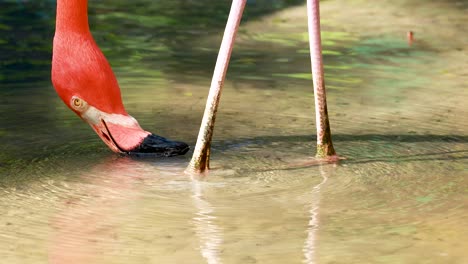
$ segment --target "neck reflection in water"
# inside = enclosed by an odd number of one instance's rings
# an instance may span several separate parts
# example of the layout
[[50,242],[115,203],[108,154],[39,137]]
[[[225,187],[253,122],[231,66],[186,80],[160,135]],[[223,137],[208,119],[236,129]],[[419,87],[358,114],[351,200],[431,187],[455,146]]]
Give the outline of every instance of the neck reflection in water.
[[[148,185],[161,183],[161,186],[169,186],[171,181],[180,177],[184,178],[183,171],[184,167],[175,161],[160,161],[157,165],[152,162],[137,160],[127,157],[112,157],[88,170],[84,170],[81,175],[76,175],[76,180],[62,183],[69,185],[71,191],[64,194],[57,214],[51,218],[49,225],[53,229],[48,244],[48,255],[49,263],[60,264],[107,263],[106,260],[113,259],[117,256],[132,258],[138,256],[138,250],[132,252],[136,247],[132,244],[128,244],[129,234],[139,233],[132,229],[134,223],[139,223],[141,215],[138,210],[146,209],[140,205],[140,199],[144,199],[148,194],[147,189]],[[157,206],[152,212],[151,216],[159,214]],[[157,234],[157,230],[152,233]]]
[[119,223],[118,219],[115,215],[115,208],[121,208],[136,198],[139,191],[134,183],[140,179],[136,176],[144,164],[133,161],[129,158],[112,158],[98,165],[80,177],[83,184],[75,185],[81,189],[64,199],[63,210],[53,217],[50,224],[54,230],[50,239],[49,252],[49,263],[59,264],[68,263],[66,264],[98,263],[102,251],[112,250],[117,240],[115,232]]

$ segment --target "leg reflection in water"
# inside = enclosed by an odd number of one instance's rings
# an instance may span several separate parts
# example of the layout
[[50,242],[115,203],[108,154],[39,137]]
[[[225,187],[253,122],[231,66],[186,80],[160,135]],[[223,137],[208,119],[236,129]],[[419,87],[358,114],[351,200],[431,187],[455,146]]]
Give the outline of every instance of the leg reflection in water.
[[[304,258],[304,263],[309,264],[315,264],[316,263],[317,232],[319,228],[319,216],[320,198],[320,194],[322,189],[327,182],[329,177],[332,173],[336,167],[336,163],[331,165],[319,165],[319,169],[322,180],[321,182],[312,188],[311,195],[311,201],[309,213],[310,213],[310,218],[307,230],[307,237],[303,247]],[[329,172],[325,170],[330,169]]]
[[208,264],[218,264],[222,263],[220,259],[220,247],[223,242],[223,236],[221,228],[217,226],[214,222],[216,218],[213,214],[214,210],[211,204],[203,198],[203,190],[202,190],[204,183],[192,177],[192,188],[193,194],[192,196],[193,202],[197,211],[193,219],[193,223],[195,227],[195,230],[200,242],[200,250],[202,255],[206,260]]

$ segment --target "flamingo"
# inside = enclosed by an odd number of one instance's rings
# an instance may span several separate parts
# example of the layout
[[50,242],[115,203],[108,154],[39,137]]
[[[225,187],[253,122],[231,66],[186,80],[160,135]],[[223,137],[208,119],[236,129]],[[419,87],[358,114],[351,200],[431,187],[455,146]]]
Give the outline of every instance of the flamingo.
[[65,104],[83,120],[88,123],[110,149],[115,152],[131,154],[136,153],[150,153],[157,156],[167,156],[184,155],[190,148],[185,142],[172,141],[144,130],[140,126],[136,119],[131,116],[126,112],[122,100],[119,85],[109,63],[93,38],[89,28],[87,10],[88,0],[57,0],[56,28],[53,43],[53,52],[51,76],[53,85],[56,91]]

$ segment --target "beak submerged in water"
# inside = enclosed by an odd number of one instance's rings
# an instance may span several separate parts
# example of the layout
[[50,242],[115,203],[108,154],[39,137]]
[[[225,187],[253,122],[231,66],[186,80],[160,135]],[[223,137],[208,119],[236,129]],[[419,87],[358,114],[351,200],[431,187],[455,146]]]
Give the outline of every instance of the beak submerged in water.
[[118,82],[107,60],[90,33],[87,21],[87,1],[65,1],[58,1],[57,10],[56,30],[54,38],[52,64],[52,82],[57,93],[66,105],[91,126],[99,136],[115,153],[140,154],[155,156],[173,156],[185,154],[190,148],[187,144],[162,138],[144,130],[139,126],[138,122],[125,111]]
[[142,129],[133,117],[128,116],[129,119],[135,120],[134,126],[123,125],[102,119],[98,124],[91,124],[91,126],[100,137],[114,152],[135,155],[143,155],[168,157],[185,154],[189,150],[189,146],[185,143],[176,141],[172,141],[163,137],[153,134]]
[[87,106],[85,110],[80,113],[81,118],[89,124],[109,148],[118,153],[123,153],[133,155],[155,156],[168,157],[185,154],[190,149],[186,143],[170,140],[143,130],[135,119],[129,115],[115,114],[109,114],[101,111],[91,106]]

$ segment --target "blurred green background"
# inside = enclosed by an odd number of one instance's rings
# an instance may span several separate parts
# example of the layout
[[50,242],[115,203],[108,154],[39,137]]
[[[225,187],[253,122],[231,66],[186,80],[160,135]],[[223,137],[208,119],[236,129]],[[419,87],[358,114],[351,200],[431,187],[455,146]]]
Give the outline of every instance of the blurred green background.
[[[211,34],[215,32],[222,32],[228,15],[231,1],[225,0],[220,1],[200,0],[161,0],[155,1],[147,0],[121,1],[101,0],[99,1],[89,1],[89,19],[91,30],[97,42],[114,67],[158,59],[170,60],[171,56],[183,56],[184,50],[190,51],[191,45],[189,40],[195,37]],[[0,83],[13,83],[35,81],[49,79],[55,18],[56,1],[46,0],[2,0],[0,11]],[[303,3],[303,0],[256,0],[248,2],[248,7],[245,11],[243,21],[252,19],[286,7]],[[212,52],[211,58],[215,59],[216,52]]]

